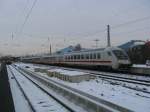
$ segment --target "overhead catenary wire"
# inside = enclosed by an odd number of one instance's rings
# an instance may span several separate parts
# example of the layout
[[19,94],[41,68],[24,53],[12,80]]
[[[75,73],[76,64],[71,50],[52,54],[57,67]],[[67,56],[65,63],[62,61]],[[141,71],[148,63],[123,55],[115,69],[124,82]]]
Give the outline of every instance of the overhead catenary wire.
[[35,5],[37,1],[38,0],[34,0],[34,1],[29,11],[26,16],[24,21],[20,29],[19,34],[21,35],[25,26],[25,25],[27,22],[27,21],[29,18]]
[[[138,18],[134,20],[127,21],[127,22],[116,25],[112,26],[111,27],[112,30],[118,28],[129,25],[137,23],[143,21],[150,19],[150,16],[145,16],[147,17]],[[83,35],[85,36],[90,36],[95,35],[99,33],[103,33],[107,31],[107,29],[103,29],[103,30],[96,31],[93,33],[89,33]]]
[[120,24],[116,25],[111,27],[112,29],[117,28],[124,26],[129,25],[140,22],[146,20],[150,19],[150,16],[145,16],[147,17],[140,18],[133,20]]
[[[21,11],[19,15],[20,17],[24,15],[25,15],[25,10],[26,10],[29,3],[29,0],[26,0],[26,2],[25,6],[24,6],[22,11]],[[18,21],[16,24],[16,28],[14,33],[17,34],[18,31],[17,26],[19,25]]]
[[112,34],[115,35],[128,34],[131,33],[140,32],[144,30],[149,30],[150,28],[149,26],[146,27],[138,28],[131,31],[121,32],[117,33],[119,32]]

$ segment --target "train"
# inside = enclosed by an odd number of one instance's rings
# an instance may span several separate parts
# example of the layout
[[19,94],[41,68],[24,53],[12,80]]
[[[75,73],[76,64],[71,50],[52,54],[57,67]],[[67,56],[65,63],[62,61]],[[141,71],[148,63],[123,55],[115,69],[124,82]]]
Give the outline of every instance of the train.
[[122,49],[118,47],[109,47],[105,48],[91,49],[85,50],[75,51],[64,53],[54,53],[50,55],[44,56],[36,56],[20,58],[22,62],[35,63],[46,64],[55,65],[80,66],[98,67],[103,68],[109,68],[115,70],[119,69],[130,68],[130,67],[132,64],[126,52]]

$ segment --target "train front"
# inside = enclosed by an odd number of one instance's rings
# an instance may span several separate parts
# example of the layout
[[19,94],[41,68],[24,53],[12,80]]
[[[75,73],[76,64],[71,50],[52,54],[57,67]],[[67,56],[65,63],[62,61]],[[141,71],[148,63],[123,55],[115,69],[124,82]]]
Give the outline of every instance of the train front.
[[123,50],[119,48],[114,48],[116,49],[112,49],[112,52],[114,56],[115,57],[113,61],[114,61],[114,68],[117,69],[129,69],[130,68],[132,64],[126,52]]
[[131,66],[132,65],[130,60],[127,54],[123,49],[116,47],[111,47],[107,48],[106,52],[107,51],[111,52],[111,57],[112,65],[112,69],[116,70],[123,69],[129,69]]

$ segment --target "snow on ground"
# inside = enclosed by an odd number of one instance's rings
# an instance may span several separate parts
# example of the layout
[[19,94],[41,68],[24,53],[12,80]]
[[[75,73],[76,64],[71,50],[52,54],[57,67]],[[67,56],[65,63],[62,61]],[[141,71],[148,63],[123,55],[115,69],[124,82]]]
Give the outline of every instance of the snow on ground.
[[150,87],[148,86],[137,84],[130,83],[118,81],[110,80],[111,79],[106,79],[106,82],[107,80],[110,84],[115,85],[119,85],[123,87],[136,89],[138,92],[138,90],[141,91],[150,92]]
[[52,79],[60,83],[60,82],[71,87],[75,88],[90,94],[97,97],[104,99],[108,101],[110,101],[121,106],[128,108],[135,111],[142,112],[144,107],[145,111],[145,112],[149,112],[150,108],[150,95],[125,88],[119,85],[112,85],[109,83],[103,80],[99,79],[97,79],[89,81],[84,81],[80,83],[71,83],[60,80],[56,78],[50,78]]
[[[56,69],[58,68],[54,66],[45,65],[35,64],[31,64],[27,63],[29,64],[25,63],[16,63],[16,65],[19,65],[21,67],[28,68],[30,70],[34,70],[35,68],[48,69],[50,70],[51,69],[57,68]],[[134,74],[136,75],[125,74],[119,73],[119,77],[131,78],[136,79],[150,81],[150,76],[141,76]],[[107,74],[108,76],[108,74],[114,76],[118,76],[118,73],[112,73],[97,71],[92,71],[92,72],[100,74],[105,74],[103,75]],[[87,73],[88,71],[91,72],[90,70],[85,70]],[[80,71],[80,69],[73,69],[76,70]],[[83,69],[82,71],[84,71]]]
[[30,100],[30,101],[36,110],[38,112],[52,112],[50,111],[57,112],[68,112],[68,110],[61,105],[49,96],[34,85],[34,84],[21,74],[12,67],[10,66],[13,71],[15,75],[15,76],[19,82],[19,83],[23,89],[25,93]]
[[149,66],[142,64],[133,64],[132,68],[133,67],[144,68],[150,68],[150,66]]
[[[103,99],[114,103],[132,110],[138,112],[149,112],[150,108],[150,94],[146,93],[144,93],[137,91],[126,88],[121,85],[118,85],[114,83],[113,84],[100,78],[88,81],[84,81],[79,83],[72,83],[63,81],[56,78],[50,78],[52,79],[59,82],[60,84],[60,82],[66,85],[80,90],[83,91],[92,95]],[[34,67],[35,68],[37,67],[35,66],[32,68],[33,65],[29,68],[27,69],[34,71]],[[49,77],[43,73],[37,73],[44,75],[42,76]],[[150,89],[150,87],[146,87],[148,88],[149,91]],[[21,66],[23,67],[22,64]]]
[[131,74],[133,75],[129,74],[118,73],[114,73],[103,72],[97,71],[99,72],[95,71],[93,72],[95,73],[107,75],[116,76],[127,78],[130,78],[140,80],[150,81],[150,76],[143,76],[137,75],[135,74],[136,75]]
[[10,72],[8,68],[7,67],[9,81],[12,95],[15,109],[15,112],[32,112],[31,108],[30,107],[24,97],[17,84],[15,80]]

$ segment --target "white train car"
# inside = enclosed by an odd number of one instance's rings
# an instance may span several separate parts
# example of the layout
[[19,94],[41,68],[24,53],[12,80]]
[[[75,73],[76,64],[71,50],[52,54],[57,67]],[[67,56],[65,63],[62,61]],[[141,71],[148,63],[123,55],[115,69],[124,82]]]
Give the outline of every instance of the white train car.
[[130,60],[127,54],[121,49],[117,47],[107,47],[109,48],[94,49],[88,50],[78,51],[62,54],[53,54],[53,55],[36,58],[36,57],[28,59],[24,59],[29,62],[30,59],[30,62],[38,63],[51,64],[62,65],[83,66],[91,66],[106,67],[114,69],[125,68],[130,66],[131,64]]

